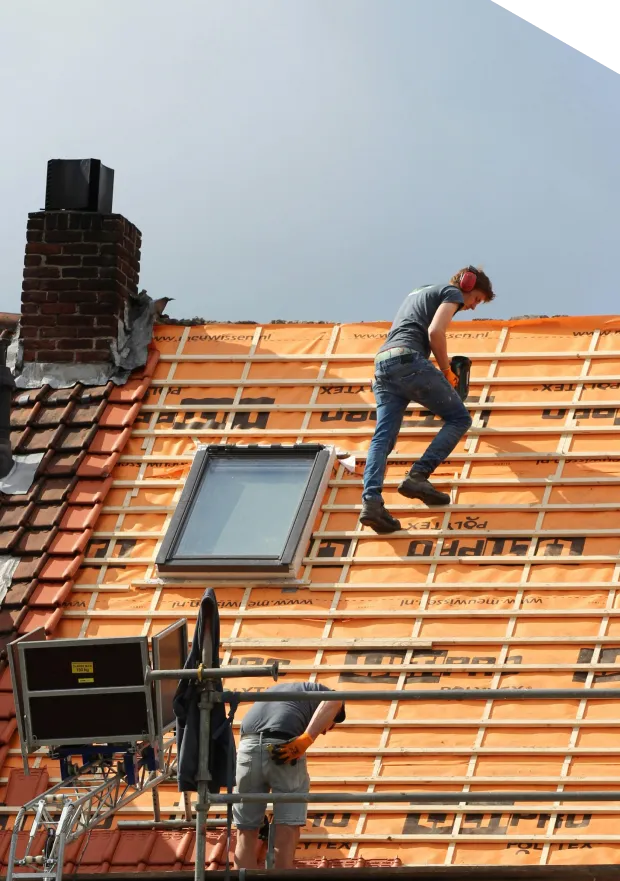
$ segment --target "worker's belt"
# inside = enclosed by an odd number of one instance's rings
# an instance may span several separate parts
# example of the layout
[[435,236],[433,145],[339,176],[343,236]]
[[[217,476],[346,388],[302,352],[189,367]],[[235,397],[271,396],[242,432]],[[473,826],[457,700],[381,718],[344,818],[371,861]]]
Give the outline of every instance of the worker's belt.
[[260,732],[254,732],[240,733],[241,740],[245,737],[262,735],[263,738],[280,739],[286,741],[293,739],[297,736],[288,732],[272,729],[267,729]]
[[375,364],[385,360],[398,358],[401,364],[402,363],[412,362],[419,353],[414,352],[414,350],[404,347],[392,347],[392,348],[379,352],[375,358]]

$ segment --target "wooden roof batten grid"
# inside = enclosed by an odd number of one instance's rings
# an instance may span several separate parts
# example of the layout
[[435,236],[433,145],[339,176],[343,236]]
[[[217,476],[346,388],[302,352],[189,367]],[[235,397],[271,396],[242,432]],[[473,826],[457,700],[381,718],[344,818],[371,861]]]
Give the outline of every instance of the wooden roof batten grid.
[[[404,530],[387,541],[433,540],[435,549],[428,557],[387,556],[384,549],[365,557],[364,546],[378,539],[358,525],[359,504],[337,501],[344,491],[360,492],[361,480],[340,468],[330,485],[297,588],[326,594],[326,605],[283,608],[251,605],[268,587],[253,582],[245,585],[237,608],[222,608],[222,648],[228,661],[243,652],[285,652],[292,657],[289,675],[333,683],[341,674],[390,674],[399,689],[410,673],[450,673],[452,678],[480,672],[479,665],[412,664],[414,650],[458,652],[471,645],[495,656],[481,685],[494,688],[507,675],[585,675],[584,695],[569,719],[530,715],[517,720],[496,718],[492,701],[480,717],[463,719],[460,727],[476,735],[469,746],[450,741],[456,717],[437,718],[436,731],[449,737],[445,746],[390,747],[391,734],[424,728],[423,720],[401,718],[398,701],[388,702],[381,717],[363,714],[349,720],[349,732],[369,730],[381,736],[376,746],[316,746],[309,756],[336,774],[312,774],[315,782],[332,781],[344,774],[341,761],[365,762],[370,773],[357,776],[369,799],[353,809],[351,824],[340,831],[312,825],[303,835],[311,849],[329,841],[335,854],[355,859],[367,853],[402,853],[407,864],[424,864],[414,856],[431,845],[443,866],[458,871],[463,846],[488,845],[500,860],[507,844],[532,840],[539,865],[552,870],[559,845],[574,842],[620,849],[620,836],[605,831],[620,812],[618,805],[561,805],[562,788],[583,787],[588,775],[572,775],[575,761],[620,761],[620,753],[599,740],[582,742],[582,734],[615,733],[618,722],[610,710],[593,719],[588,714],[603,672],[613,676],[617,665],[604,653],[620,646],[620,631],[614,630],[619,548],[588,543],[612,541],[620,533],[612,523],[587,522],[599,512],[614,510],[615,501],[587,501],[592,486],[612,494],[620,479],[603,471],[576,478],[566,467],[620,456],[613,425],[575,425],[577,407],[618,407],[611,389],[609,401],[582,401],[587,382],[619,382],[620,371],[594,377],[589,369],[602,358],[620,365],[620,352],[597,350],[602,337],[595,330],[578,352],[506,352],[512,329],[503,328],[490,351],[474,353],[474,359],[489,375],[471,379],[476,396],[471,413],[515,411],[515,422],[546,406],[566,408],[567,415],[550,426],[473,426],[464,450],[451,455],[451,465],[462,473],[453,479],[440,477],[437,482],[450,485],[453,505],[447,510],[410,509],[413,516],[439,520],[439,528]],[[322,353],[264,355],[259,349],[262,328],[253,328],[246,353],[233,356],[184,354],[192,328],[184,328],[173,353],[161,354],[169,375],[150,382],[160,399],[155,403],[150,395],[140,409],[149,426],[137,422],[114,473],[113,500],[100,511],[106,525],[97,524],[91,540],[107,543],[104,558],[87,554],[73,592],[88,596],[87,609],[64,608],[62,623],[87,637],[120,622],[146,635],[181,613],[193,621],[192,609],[171,609],[169,599],[181,588],[195,597],[206,581],[158,579],[153,560],[192,461],[191,446],[201,441],[244,443],[244,435],[289,443],[319,439],[346,447],[349,436],[366,445],[373,431],[342,423],[325,429],[310,428],[312,414],[345,407],[370,413],[371,404],[356,402],[325,407],[317,403],[320,386],[367,385],[369,380],[326,377],[330,364],[371,362],[371,353],[342,355],[342,326],[321,326],[324,333]],[[407,807],[371,805],[373,791],[390,782],[388,760],[413,760],[430,769],[430,755],[462,757],[466,772],[434,778],[437,784],[460,787],[462,792],[494,782],[548,781],[557,791],[558,802],[545,808],[546,824],[534,832],[523,819],[516,833],[472,835],[462,818],[471,814],[487,825],[485,808],[448,802],[440,808],[452,818],[449,831],[400,834],[391,821],[412,811]],[[170,387],[233,386],[233,401],[220,407],[227,417],[223,428],[157,429],[159,415],[214,408],[208,404],[174,406],[165,400]],[[467,538],[472,546],[477,539],[512,537],[529,541],[525,556],[505,554],[461,558],[445,554],[449,540]],[[485,402],[497,385],[527,386],[543,382],[576,384],[574,393],[550,401]],[[450,515],[473,510],[510,517],[526,513],[535,519],[533,528],[471,530],[449,529]],[[506,377],[496,374],[499,364],[526,361],[552,362],[583,361],[580,376]],[[507,592],[511,600],[502,607],[445,609],[429,605],[434,592]],[[308,404],[242,405],[244,387],[288,387],[311,386]],[[490,477],[471,470],[474,464],[521,463],[552,458],[549,476]],[[238,428],[234,416],[258,410],[287,417],[300,412],[302,420],[292,428]],[[535,555],[537,541],[581,535],[587,542],[583,555],[560,557]],[[458,567],[465,573],[472,567],[518,567],[518,580],[503,582],[489,571],[488,580],[444,579],[443,566]],[[236,379],[178,378],[178,368],[214,362],[214,371],[225,362],[240,362],[241,375]],[[383,596],[392,591],[410,591],[418,605],[388,610],[372,597],[365,608],[340,608],[346,597]],[[400,650],[402,663],[339,663],[329,652],[390,650]],[[548,729],[548,741],[519,747],[486,741],[512,727],[525,733],[536,726]],[[526,435],[539,439],[548,449],[485,452],[483,442],[492,436],[502,448],[506,439]],[[555,773],[510,777],[510,761],[560,761]],[[562,591],[588,596],[600,593],[605,597],[595,608],[575,599],[570,609],[546,605],[546,597]],[[343,625],[389,627],[391,620],[409,631],[409,637],[378,637],[369,629],[347,639]],[[316,379],[277,378],[281,363],[318,364]],[[556,663],[528,655],[517,669],[509,663],[511,651],[572,651]],[[404,444],[424,444],[438,428],[434,426],[402,430]],[[563,817],[590,809],[590,827],[565,831]],[[459,502],[462,492],[494,491],[494,505]],[[572,510],[578,519],[566,529],[544,525],[547,517]],[[517,489],[539,494],[534,504],[507,503],[502,495]],[[591,567],[587,582],[568,582],[562,575],[567,566]],[[319,555],[324,542],[349,542],[346,552],[327,557]],[[503,775],[484,774],[484,761],[508,759]],[[520,631],[520,625],[538,621],[553,627],[549,635]],[[518,805],[491,810],[521,815],[537,813],[537,807]],[[388,581],[379,584],[363,574],[366,567],[384,568]],[[555,568],[557,580],[532,581],[541,565]],[[270,378],[254,379],[251,367],[271,361]],[[540,610],[523,604],[527,594],[539,591],[544,603]],[[152,466],[180,466],[178,473],[152,477]],[[445,631],[425,639],[426,622],[441,623]],[[504,629],[485,635],[485,620],[500,620]],[[220,599],[240,586],[214,582]],[[391,469],[413,457],[400,451],[389,460]],[[312,618],[320,627],[311,638],[301,625]],[[569,730],[569,741],[553,742],[553,730]],[[161,495],[160,504],[143,504],[144,493]],[[145,596],[146,606],[131,608],[135,591]],[[450,622],[468,622],[472,625],[455,635]],[[158,454],[168,441],[184,452]],[[299,636],[279,637],[277,622]],[[577,654],[585,648],[591,651],[589,662],[579,663]],[[136,541],[135,549],[126,554],[119,542]],[[392,493],[398,481],[388,474],[386,489]],[[143,529],[135,520],[159,516]],[[115,581],[121,566],[127,571],[126,581]],[[557,492],[574,494],[558,505]],[[575,441],[597,448],[573,450]],[[311,808],[329,814],[330,803]],[[137,477],[122,473],[137,465]],[[410,567],[421,568],[413,582]],[[336,528],[328,521],[335,516],[341,519]],[[366,453],[352,449],[362,462]]]

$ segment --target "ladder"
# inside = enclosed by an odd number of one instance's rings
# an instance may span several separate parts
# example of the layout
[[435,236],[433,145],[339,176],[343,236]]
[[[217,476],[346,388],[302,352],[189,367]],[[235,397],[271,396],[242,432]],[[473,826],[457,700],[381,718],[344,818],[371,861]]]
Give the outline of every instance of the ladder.
[[[74,755],[81,751],[77,747],[52,756],[60,759],[62,781],[23,805],[17,815],[11,836],[6,881],[17,879],[46,879],[50,881],[62,881],[65,848],[145,792],[152,791],[154,810],[157,820],[159,815],[158,785],[176,775],[175,737],[164,742],[162,761],[158,763],[155,751],[151,745],[128,749],[119,756],[119,744],[109,747],[90,747],[82,753],[83,759],[90,758],[80,766],[72,765],[68,759],[69,754]],[[30,825],[24,853],[17,859],[19,834]]]

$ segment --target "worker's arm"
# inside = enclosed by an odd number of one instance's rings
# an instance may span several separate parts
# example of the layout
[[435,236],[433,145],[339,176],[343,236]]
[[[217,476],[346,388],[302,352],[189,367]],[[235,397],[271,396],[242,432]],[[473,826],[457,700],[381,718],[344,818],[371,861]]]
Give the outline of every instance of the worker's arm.
[[321,733],[326,733],[342,708],[342,701],[324,702],[318,705],[304,733],[289,741],[274,746],[271,751],[271,757],[278,764],[286,764],[294,761],[303,756],[309,747]]
[[436,360],[440,370],[444,372],[450,369],[450,363],[447,351],[446,332],[451,321],[458,308],[458,304],[454,303],[442,303],[437,310],[429,327],[428,333],[431,350]]
[[342,702],[334,701],[324,701],[318,705],[307,727],[306,732],[312,737],[313,741],[322,733],[326,733],[329,728],[342,708]]

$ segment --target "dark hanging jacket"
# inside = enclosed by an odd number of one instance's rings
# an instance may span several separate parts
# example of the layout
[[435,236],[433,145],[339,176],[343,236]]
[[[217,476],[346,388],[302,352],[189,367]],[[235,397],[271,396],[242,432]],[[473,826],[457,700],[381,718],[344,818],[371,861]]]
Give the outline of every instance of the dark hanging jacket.
[[[197,791],[197,777],[199,749],[199,689],[196,680],[180,680],[174,697],[173,706],[177,721],[178,791]],[[225,703],[217,703],[211,712],[210,721],[209,769],[211,777],[209,792],[219,792],[222,787],[232,788],[234,784],[236,759],[235,746],[230,719],[226,715]],[[218,606],[214,590],[210,588],[205,591],[201,601],[191,649],[185,665],[185,669],[198,667],[201,662],[204,627],[210,627],[212,640],[212,656],[210,667],[219,668],[219,650],[220,634]],[[215,680],[215,691],[223,691],[222,681]]]

